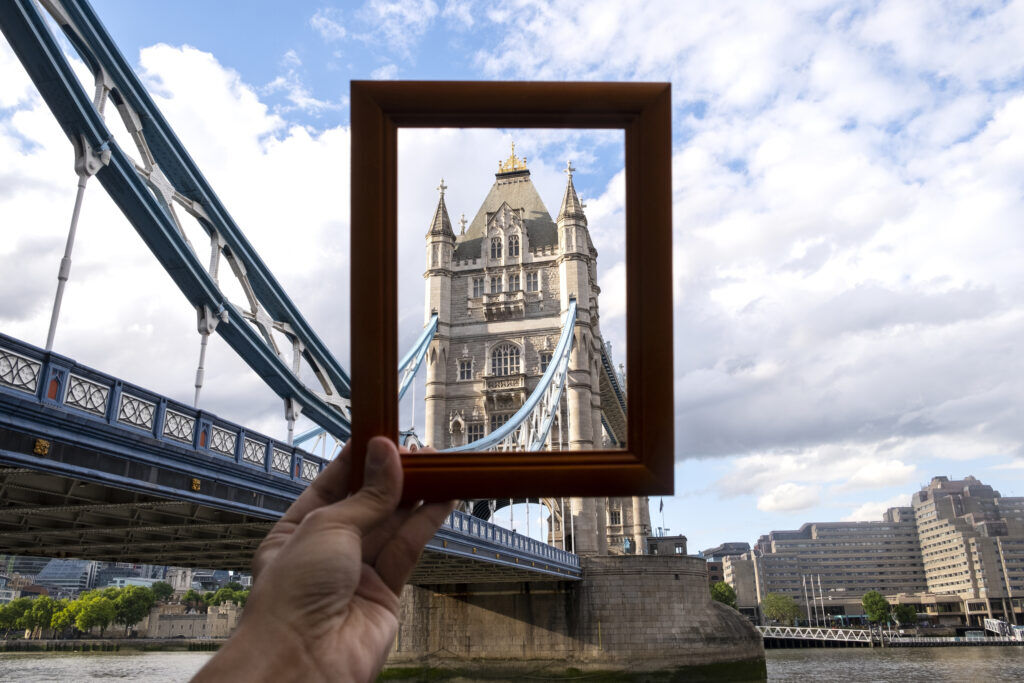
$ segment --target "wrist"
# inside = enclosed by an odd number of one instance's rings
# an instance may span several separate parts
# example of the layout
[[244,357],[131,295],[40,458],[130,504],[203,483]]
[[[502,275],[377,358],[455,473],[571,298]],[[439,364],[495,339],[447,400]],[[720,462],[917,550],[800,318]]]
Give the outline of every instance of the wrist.
[[323,673],[316,665],[307,645],[299,635],[286,626],[262,620],[243,618],[235,632],[217,653],[195,676],[194,681],[209,681],[242,680],[255,682],[262,681],[314,681],[323,678]]

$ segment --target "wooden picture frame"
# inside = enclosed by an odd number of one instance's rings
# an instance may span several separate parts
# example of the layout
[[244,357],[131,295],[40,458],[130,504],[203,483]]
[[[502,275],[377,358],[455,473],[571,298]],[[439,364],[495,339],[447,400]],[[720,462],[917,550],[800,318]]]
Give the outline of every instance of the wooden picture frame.
[[[529,453],[416,453],[403,455],[406,501],[539,496],[611,496],[672,494],[674,479],[674,420],[672,354],[671,92],[669,83],[352,81],[351,86],[351,312],[352,452],[364,454],[367,441],[376,434],[398,439],[397,308],[397,132],[399,127],[509,128],[584,128],[623,129],[625,133],[626,200],[627,364],[627,441],[625,449]],[[362,457],[353,458],[353,484],[362,480]]]

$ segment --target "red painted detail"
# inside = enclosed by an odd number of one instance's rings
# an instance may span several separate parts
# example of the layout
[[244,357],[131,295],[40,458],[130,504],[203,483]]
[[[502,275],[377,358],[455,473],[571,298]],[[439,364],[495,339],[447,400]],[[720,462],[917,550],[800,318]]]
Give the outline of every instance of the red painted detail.
[[51,379],[49,384],[47,393],[47,397],[52,400],[56,400],[59,388],[59,380],[55,377]]
[[204,428],[200,434],[199,443],[200,447],[205,447],[207,440],[207,432]]

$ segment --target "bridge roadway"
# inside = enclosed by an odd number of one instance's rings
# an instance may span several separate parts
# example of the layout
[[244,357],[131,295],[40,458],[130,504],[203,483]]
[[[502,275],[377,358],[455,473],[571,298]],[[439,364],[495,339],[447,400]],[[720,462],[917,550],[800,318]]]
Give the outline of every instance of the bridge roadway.
[[[274,521],[327,463],[307,452],[79,364],[0,333],[0,553],[245,570],[256,547]],[[428,545],[412,579],[419,584],[476,582],[578,580],[581,574],[578,556],[455,511]]]

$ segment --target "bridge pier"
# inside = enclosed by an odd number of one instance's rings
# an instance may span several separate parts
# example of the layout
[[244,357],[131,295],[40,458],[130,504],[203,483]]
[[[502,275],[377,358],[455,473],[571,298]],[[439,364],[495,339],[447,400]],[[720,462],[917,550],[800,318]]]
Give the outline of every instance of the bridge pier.
[[692,666],[746,679],[764,676],[764,655],[761,636],[740,613],[710,600],[703,561],[696,558],[664,556],[598,556],[581,558],[584,580],[577,582],[486,583],[408,586],[402,596],[400,629],[388,667],[449,670],[470,677],[505,675],[512,677],[539,671],[552,674],[569,669],[597,671],[642,672],[684,671]]

